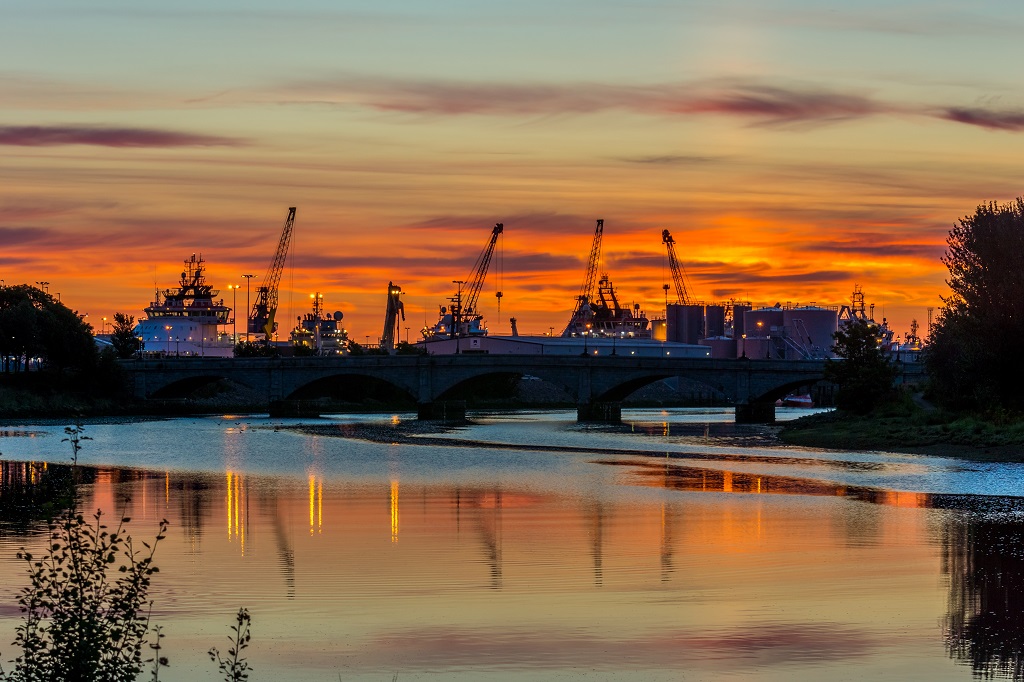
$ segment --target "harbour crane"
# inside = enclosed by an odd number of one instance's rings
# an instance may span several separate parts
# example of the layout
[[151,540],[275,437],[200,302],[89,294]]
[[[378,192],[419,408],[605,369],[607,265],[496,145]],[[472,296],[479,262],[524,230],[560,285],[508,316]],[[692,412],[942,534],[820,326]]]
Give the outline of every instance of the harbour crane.
[[596,220],[596,226],[586,272],[577,300],[576,305],[565,330],[563,331],[562,336],[570,336],[580,320],[589,310],[589,303],[593,298],[600,258],[604,223],[603,219]]
[[680,305],[689,305],[693,302],[686,281],[685,274],[675,252],[675,242],[668,229],[664,229],[662,233],[662,241],[666,245],[669,263],[677,298],[676,304]]
[[404,305],[400,298],[401,288],[389,281],[387,298],[385,322],[380,344],[380,348],[390,353],[395,347],[396,338],[400,338],[399,325],[399,315],[404,323],[405,318]]
[[[449,309],[442,307],[439,321],[431,329],[424,329],[424,338],[439,337],[454,338],[458,336],[481,336],[487,333],[482,324],[482,316],[476,309],[498,238],[503,232],[503,223],[495,223],[488,242],[478,257],[468,280],[456,280],[459,288],[454,296],[450,298],[451,304]],[[499,303],[502,296],[502,292],[497,292]]]
[[[468,285],[465,295],[462,313],[468,317],[477,315],[476,306],[483,287],[498,237],[503,233],[503,223],[495,223],[489,241],[477,259],[470,279],[466,281]],[[500,302],[501,292],[497,293]]]
[[249,314],[248,323],[248,332],[253,333],[263,333],[265,341],[269,342],[277,326],[275,320],[279,299],[279,286],[290,244],[296,211],[296,207],[290,207],[283,227],[277,250],[265,275],[260,286],[256,291],[256,300]]

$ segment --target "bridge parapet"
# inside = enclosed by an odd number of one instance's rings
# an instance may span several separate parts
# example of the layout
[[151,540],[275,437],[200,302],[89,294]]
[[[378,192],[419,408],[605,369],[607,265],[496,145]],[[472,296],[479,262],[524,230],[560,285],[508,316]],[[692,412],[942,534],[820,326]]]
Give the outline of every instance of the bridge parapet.
[[176,385],[207,378],[225,378],[264,393],[268,402],[316,398],[307,394],[311,388],[349,377],[370,377],[404,391],[419,405],[449,400],[454,389],[464,382],[492,375],[532,375],[562,387],[580,405],[580,418],[596,418],[604,411],[613,421],[620,412],[596,405],[616,405],[639,387],[668,377],[685,377],[713,387],[738,406],[737,419],[769,415],[766,406],[796,387],[815,383],[823,378],[824,360],[766,360],[616,356],[578,357],[527,355],[466,355],[275,358],[176,358],[128,361],[123,364],[131,375],[137,398],[148,399]]

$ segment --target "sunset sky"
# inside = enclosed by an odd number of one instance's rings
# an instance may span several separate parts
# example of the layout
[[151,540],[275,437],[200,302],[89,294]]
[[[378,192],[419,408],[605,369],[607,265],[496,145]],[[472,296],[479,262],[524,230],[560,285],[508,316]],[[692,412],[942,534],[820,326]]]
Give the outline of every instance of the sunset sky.
[[[596,217],[606,220],[602,264],[624,301],[640,303],[651,318],[660,315],[669,278],[660,230],[670,229],[698,299],[845,304],[855,282],[901,334],[941,303],[946,271],[940,260],[949,227],[984,201],[1007,201],[1024,192],[1023,4],[1006,0],[837,3],[831,0],[680,2],[547,0],[418,2],[321,0],[200,2],[3,0],[0,15],[0,276],[7,284],[43,281],[96,326],[116,310],[140,317],[154,290],[174,285],[184,259],[197,252],[207,260],[209,279],[231,306],[229,285],[267,270],[289,205],[298,207],[291,261],[282,281],[282,330],[307,309],[310,292],[322,291],[328,311],[341,310],[354,340],[381,335],[388,280],[402,286],[413,337],[453,292],[452,279],[466,279],[495,222],[506,225],[480,304],[492,333],[508,333],[511,315],[525,334],[564,327],[581,284]],[[499,316],[494,293],[504,291]]]

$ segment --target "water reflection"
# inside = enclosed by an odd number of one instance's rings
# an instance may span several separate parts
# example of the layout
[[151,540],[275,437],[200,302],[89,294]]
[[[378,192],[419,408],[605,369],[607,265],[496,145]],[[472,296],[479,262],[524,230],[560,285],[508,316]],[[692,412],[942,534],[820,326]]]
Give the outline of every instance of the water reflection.
[[970,666],[975,675],[987,679],[998,676],[1024,681],[1024,527],[1019,520],[995,520],[969,517],[965,519],[952,518],[944,529],[944,555],[943,570],[950,580],[946,626],[947,645],[951,656]]
[[399,534],[399,482],[392,479],[390,487],[390,510],[391,532],[391,543],[397,543]]
[[[1014,507],[1003,508],[1005,522],[963,513],[978,500],[847,486],[791,476],[761,475],[638,458],[600,460],[600,468],[580,459],[590,488],[565,479],[549,487],[517,485],[511,477],[435,483],[407,477],[408,452],[388,449],[395,466],[373,477],[324,475],[318,455],[300,461],[294,478],[242,473],[232,468],[209,474],[100,468],[87,475],[95,483],[82,489],[88,505],[104,506],[131,495],[133,532],[144,533],[154,519],[169,517],[173,526],[160,554],[159,619],[196,645],[196,661],[176,658],[171,680],[199,679],[209,634],[242,604],[255,610],[264,629],[255,652],[262,677],[295,680],[358,678],[414,677],[427,669],[446,679],[572,678],[584,669],[609,679],[656,679],[740,677],[807,681],[844,676],[852,665],[872,679],[962,679],[970,675],[1021,675],[1024,534],[1011,518]],[[0,490],[39,487],[55,468],[3,462]],[[0,561],[0,603],[21,579],[20,569]],[[940,555],[950,590],[935,580]],[[611,479],[652,488],[595,485]],[[0,611],[0,626],[7,628],[18,615]]]
[[35,522],[52,517],[71,504],[76,476],[79,482],[88,483],[95,479],[95,471],[88,469],[76,473],[71,465],[50,464],[43,462],[17,462],[0,460],[0,521],[0,534],[40,528]]
[[950,496],[845,485],[813,479],[767,474],[759,474],[673,464],[668,460],[661,462],[648,462],[631,459],[620,460],[607,459],[594,462],[603,465],[624,467],[630,471],[631,482],[641,485],[666,488],[681,491],[787,495],[849,497],[866,502],[890,506],[914,508],[948,507]]
[[237,542],[241,556],[245,556],[246,531],[249,519],[249,501],[248,487],[244,482],[245,477],[229,470],[226,474],[226,486],[225,491],[227,518],[227,537],[230,542]]

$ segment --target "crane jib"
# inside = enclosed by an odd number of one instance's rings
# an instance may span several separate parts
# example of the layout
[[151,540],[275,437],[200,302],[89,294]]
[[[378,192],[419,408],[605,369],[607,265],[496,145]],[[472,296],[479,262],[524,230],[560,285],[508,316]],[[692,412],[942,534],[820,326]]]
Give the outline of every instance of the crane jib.
[[477,259],[473,271],[468,280],[469,285],[463,307],[465,314],[473,314],[476,310],[476,305],[483,287],[498,237],[503,233],[503,223],[496,223],[486,246]]
[[279,299],[279,285],[287,257],[293,230],[296,211],[296,207],[290,207],[282,230],[277,250],[265,275],[261,285],[257,290],[257,298],[249,314],[248,326],[250,332],[262,332],[265,336],[265,340],[269,341],[273,334],[275,325],[275,320]]

